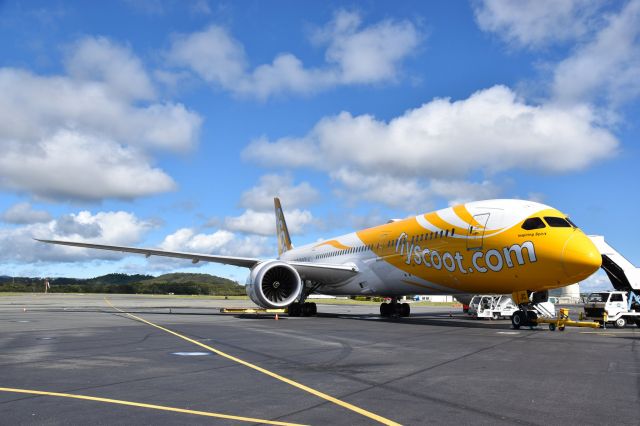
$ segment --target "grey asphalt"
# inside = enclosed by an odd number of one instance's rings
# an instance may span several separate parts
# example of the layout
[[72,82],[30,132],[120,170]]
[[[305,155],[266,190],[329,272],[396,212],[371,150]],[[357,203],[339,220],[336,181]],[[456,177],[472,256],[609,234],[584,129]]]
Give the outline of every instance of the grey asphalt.
[[[248,302],[121,295],[110,295],[113,305],[236,357],[401,424],[525,424],[529,425],[590,424],[638,425],[640,420],[640,328],[598,330],[574,328],[552,332],[545,328],[512,330],[508,321],[471,320],[456,309],[425,307],[413,308],[411,318],[382,320],[376,316],[377,306],[320,305],[317,318],[297,318],[220,314],[218,308],[244,305]],[[373,420],[206,350],[168,333],[128,317],[108,306],[101,295],[47,295],[0,296],[0,387],[84,395],[278,421],[319,425],[376,424]],[[0,391],[0,424],[182,424],[248,424],[241,422],[154,409],[50,396],[31,395]],[[175,355],[179,353],[205,352],[198,356]]]

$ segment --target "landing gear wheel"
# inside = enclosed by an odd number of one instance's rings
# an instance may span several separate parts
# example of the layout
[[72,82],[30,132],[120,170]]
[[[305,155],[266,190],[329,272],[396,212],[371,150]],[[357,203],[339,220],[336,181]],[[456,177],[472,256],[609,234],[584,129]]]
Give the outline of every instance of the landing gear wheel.
[[293,317],[299,317],[302,313],[302,308],[300,304],[298,303],[292,303],[292,304],[288,306],[287,310],[288,316]]
[[402,303],[400,306],[400,316],[403,317],[409,317],[410,315],[410,305],[407,303]]
[[315,302],[311,302],[309,303],[311,312],[312,317],[317,315],[317,306]]
[[311,311],[310,304],[308,303],[303,303],[302,306],[302,315],[306,317],[307,316],[311,316]]
[[520,327],[525,325],[526,321],[526,317],[524,312],[520,310],[514,312],[511,318],[513,328],[517,330],[521,328]]
[[383,317],[389,317],[391,312],[391,305],[387,303],[381,303],[380,308],[380,315]]
[[626,325],[626,319],[622,317],[621,317],[614,322],[614,327],[617,328],[624,328]]

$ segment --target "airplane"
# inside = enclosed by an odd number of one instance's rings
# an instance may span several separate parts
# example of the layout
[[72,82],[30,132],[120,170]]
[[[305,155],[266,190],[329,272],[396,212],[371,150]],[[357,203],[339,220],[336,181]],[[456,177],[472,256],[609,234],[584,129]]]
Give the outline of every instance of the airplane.
[[246,291],[251,300],[261,308],[286,308],[289,316],[311,316],[317,313],[316,305],[305,300],[314,292],[330,295],[357,296],[381,296],[392,300],[379,306],[382,317],[406,317],[410,315],[410,304],[399,302],[400,297],[408,294],[423,295],[510,294],[519,308],[512,317],[513,327],[533,325],[537,316],[533,306],[548,300],[548,290],[576,283],[590,276],[601,267],[602,257],[595,245],[565,214],[552,207],[532,201],[501,199],[470,202],[403,219],[393,219],[382,225],[294,248],[291,241],[280,200],[274,198],[275,208],[278,258],[268,259],[166,251],[155,249],[105,245],[92,243],[38,239],[46,243],[167,257],[189,259],[194,263],[207,261],[249,268]]

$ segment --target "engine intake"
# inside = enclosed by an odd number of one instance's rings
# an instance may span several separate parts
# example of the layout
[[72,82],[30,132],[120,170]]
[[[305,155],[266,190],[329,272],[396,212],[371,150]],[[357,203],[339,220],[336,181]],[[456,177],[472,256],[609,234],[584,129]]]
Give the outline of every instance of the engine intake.
[[246,291],[251,300],[258,305],[264,308],[280,308],[288,306],[298,298],[302,290],[302,281],[299,274],[293,267],[286,263],[278,260],[273,260],[261,263],[252,268],[246,283]]

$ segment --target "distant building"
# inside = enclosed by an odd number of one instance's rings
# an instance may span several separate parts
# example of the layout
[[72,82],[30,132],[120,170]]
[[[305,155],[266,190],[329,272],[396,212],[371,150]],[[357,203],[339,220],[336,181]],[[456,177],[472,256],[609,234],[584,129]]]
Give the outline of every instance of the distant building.
[[549,296],[558,298],[558,303],[563,304],[574,304],[580,302],[580,287],[579,282],[565,287],[554,289],[549,292]]

